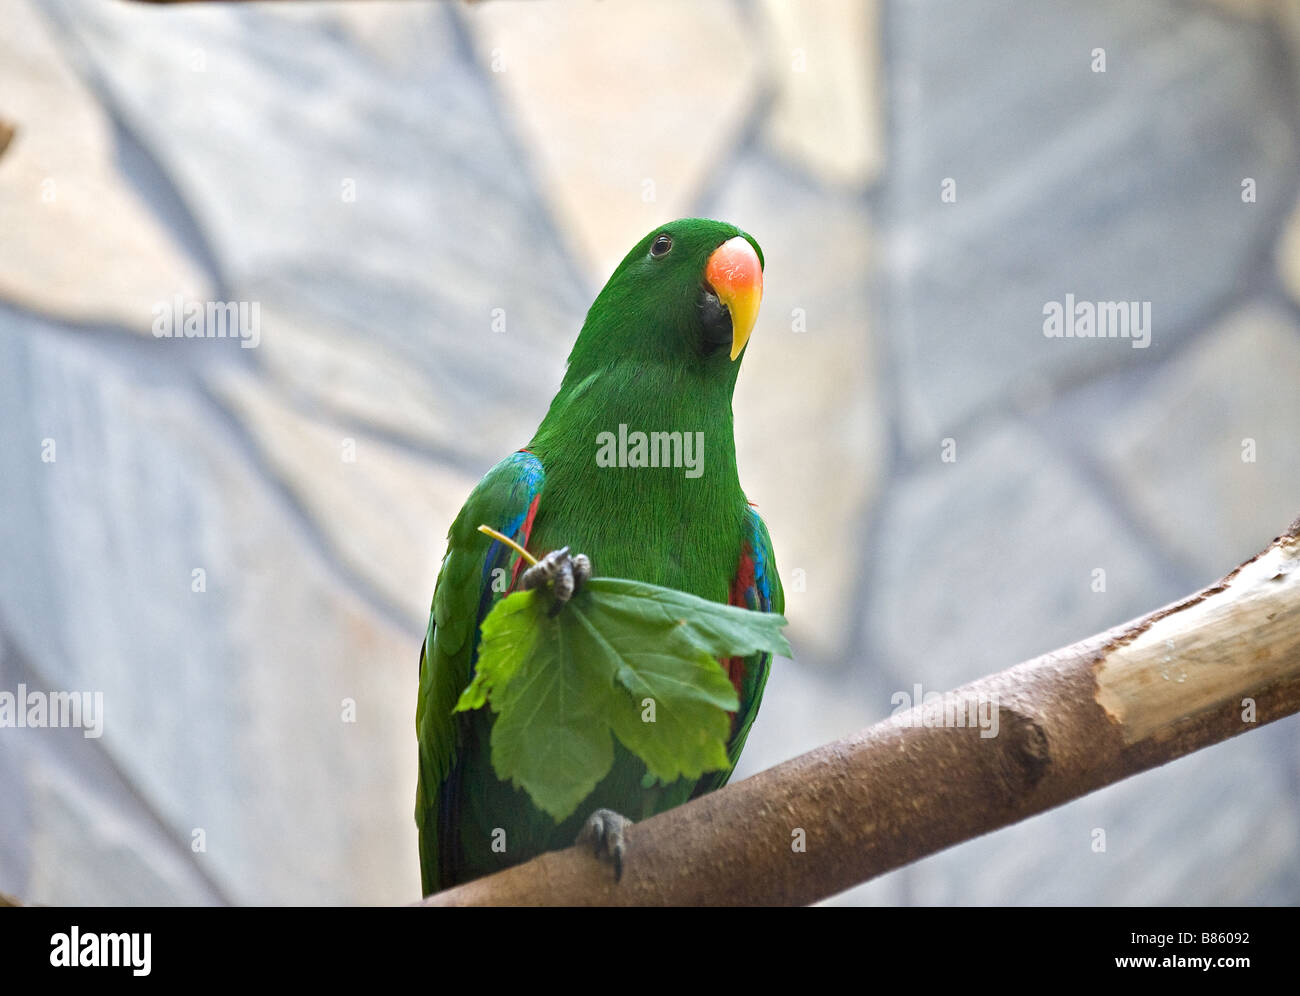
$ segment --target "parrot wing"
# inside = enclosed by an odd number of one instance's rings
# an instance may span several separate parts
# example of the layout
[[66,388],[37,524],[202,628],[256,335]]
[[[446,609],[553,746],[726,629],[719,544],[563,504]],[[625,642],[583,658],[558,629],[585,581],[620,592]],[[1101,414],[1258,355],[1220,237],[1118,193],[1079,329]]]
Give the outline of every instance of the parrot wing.
[[[746,506],[745,539],[735,577],[731,585],[730,604],[755,611],[784,613],[784,593],[776,567],[771,541],[765,523],[752,506]],[[706,774],[697,785],[692,797],[698,797],[726,784],[734,770],[757,714],[771,666],[771,654],[761,653],[745,658],[731,658],[723,663],[737,689],[740,705],[733,722],[733,734],[728,746],[729,766],[722,770]]]
[[493,467],[474,489],[448,532],[448,546],[436,583],[426,636],[421,651],[416,724],[419,750],[416,808],[423,891],[426,896],[440,889],[446,856],[440,848],[440,830],[446,826],[462,735],[464,715],[452,713],[458,698],[472,679],[481,621],[511,586],[522,561],[509,547],[477,530],[484,523],[526,547],[545,478],[541,461],[532,453],[520,449]]

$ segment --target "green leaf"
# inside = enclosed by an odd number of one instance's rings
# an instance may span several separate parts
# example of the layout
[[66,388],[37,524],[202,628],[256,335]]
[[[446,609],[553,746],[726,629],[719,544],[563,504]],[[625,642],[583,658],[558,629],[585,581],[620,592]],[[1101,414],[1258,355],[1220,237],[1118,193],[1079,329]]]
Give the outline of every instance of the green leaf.
[[630,580],[611,578],[597,578],[589,581],[585,590],[602,594],[601,603],[603,607],[642,617],[648,626],[679,624],[688,628],[693,643],[718,657],[748,656],[761,651],[789,657],[792,651],[781,630],[788,624],[783,615],[756,611],[706,600],[681,591]]
[[[492,707],[498,714],[491,733],[492,763],[500,776],[527,790],[537,805],[559,822],[568,816],[610,770],[614,756],[607,717],[616,702],[612,672],[601,658],[577,653],[571,620],[545,617],[545,608],[550,599],[532,594],[535,641],[503,683],[500,676],[489,691]],[[499,671],[509,671],[509,661]]]
[[491,734],[492,762],[498,776],[526,790],[536,805],[559,822],[568,817],[609,771],[613,762],[612,733],[646,764],[649,773],[664,783],[727,767],[731,714],[739,707],[738,696],[717,658],[746,657],[759,652],[789,655],[790,649],[780,631],[784,617],[727,606],[669,589],[621,579],[591,579],[554,618],[547,617],[551,597],[543,591],[517,592],[500,601],[484,621],[475,677],[456,705],[458,712],[489,704],[497,715]]
[[484,621],[475,677],[460,697],[454,712],[478,708],[488,701],[498,716],[491,731],[492,762],[499,776],[527,790],[536,804],[559,822],[570,814],[612,767],[613,751],[606,717],[614,689],[612,671],[601,675],[601,659],[581,660],[571,651],[572,627],[545,615],[550,599],[538,591],[517,592],[500,601]]
[[483,622],[479,655],[475,676],[471,683],[462,693],[453,711],[464,711],[483,707],[494,687],[504,687],[533,652],[540,630],[535,621],[538,611],[536,592],[522,592],[514,594],[499,602]]

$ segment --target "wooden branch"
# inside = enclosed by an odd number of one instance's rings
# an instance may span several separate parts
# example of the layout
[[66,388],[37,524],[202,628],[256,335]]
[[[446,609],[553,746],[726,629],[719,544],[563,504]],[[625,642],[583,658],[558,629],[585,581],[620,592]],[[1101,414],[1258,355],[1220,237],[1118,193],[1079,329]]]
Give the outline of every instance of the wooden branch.
[[[1205,590],[1125,625],[964,686],[947,696],[949,711],[924,705],[630,828],[624,878],[616,885],[609,867],[574,847],[428,897],[426,905],[584,905],[807,904],[936,852],[1300,710],[1300,518],[1264,551]],[[978,725],[932,725],[959,717],[996,720],[996,736],[982,736]]]

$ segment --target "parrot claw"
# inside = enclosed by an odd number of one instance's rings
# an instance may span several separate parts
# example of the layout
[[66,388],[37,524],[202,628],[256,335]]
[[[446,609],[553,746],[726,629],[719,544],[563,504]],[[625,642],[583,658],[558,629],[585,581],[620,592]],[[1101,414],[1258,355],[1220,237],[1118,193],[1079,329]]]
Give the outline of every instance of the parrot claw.
[[597,859],[613,863],[616,882],[621,880],[623,869],[623,861],[627,846],[625,830],[633,824],[630,820],[613,810],[602,808],[595,811],[587,818],[574,844],[592,846]]
[[523,573],[519,586],[521,590],[527,590],[553,582],[555,601],[548,614],[553,618],[591,575],[591,562],[585,554],[570,555],[568,546],[549,553]]

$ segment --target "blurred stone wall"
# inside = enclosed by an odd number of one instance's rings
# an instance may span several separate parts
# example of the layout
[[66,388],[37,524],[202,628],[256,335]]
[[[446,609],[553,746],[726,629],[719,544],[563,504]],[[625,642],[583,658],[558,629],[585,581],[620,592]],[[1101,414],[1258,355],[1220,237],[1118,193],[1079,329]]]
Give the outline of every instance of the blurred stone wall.
[[[586,306],[626,248],[660,222],[687,214],[728,218],[755,235],[766,251],[766,301],[735,397],[741,477],[774,535],[797,660],[776,667],[740,776],[889,715],[895,693],[944,689],[1120,622],[1209,582],[1263,545],[1300,510],[1300,226],[1296,97],[1300,6],[1293,2],[987,2],[353,3],[155,8],[101,0],[0,0],[0,120],[16,130],[0,164],[0,687],[102,692],[104,731],[0,729],[0,889],[45,903],[396,903],[416,898],[413,723],[417,654],[446,528],[480,474],[531,435],[553,392]],[[1292,718],[927,860],[838,897],[865,903],[1294,903],[1300,900],[1300,725]],[[1043,306],[1066,297],[1150,303],[1151,341],[1045,338]],[[177,300],[255,305],[257,339],[164,338],[153,333]]]

